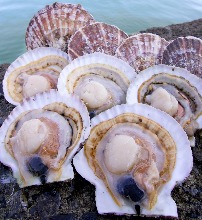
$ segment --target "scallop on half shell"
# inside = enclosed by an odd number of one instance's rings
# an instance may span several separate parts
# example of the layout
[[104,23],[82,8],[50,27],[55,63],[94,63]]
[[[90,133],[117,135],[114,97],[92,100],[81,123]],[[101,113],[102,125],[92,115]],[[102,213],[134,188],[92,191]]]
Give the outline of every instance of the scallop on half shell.
[[161,64],[149,68],[139,73],[130,86],[127,93],[127,103],[130,104],[139,103],[143,103],[148,104],[165,112],[169,114],[175,119],[179,122],[186,132],[192,142],[192,145],[194,145],[194,134],[197,129],[202,128],[202,80],[185,69],[182,68],[169,66]]
[[168,43],[165,39],[157,35],[149,33],[142,33],[130,37],[128,38],[117,48],[116,52],[116,56],[121,59],[127,62],[134,68],[136,72],[139,72],[143,70],[156,64],[160,64],[161,62],[163,53]]
[[91,116],[95,115],[118,104],[126,103],[126,93],[130,83],[136,75],[132,67],[131,67],[125,62],[115,57],[101,53],[96,52],[96,53],[85,55],[74,60],[67,66],[62,71],[58,80],[58,90],[62,95],[72,93],[78,95],[82,101],[86,104]]
[[202,40],[198,38],[190,36],[186,36],[188,37],[179,37],[172,41],[166,48],[163,54],[163,56],[162,63],[168,65],[176,66],[178,67],[185,68],[193,74],[197,75],[198,77],[202,78]]
[[128,104],[116,106],[99,114],[91,120],[91,130],[90,135],[83,148],[73,159],[73,163],[77,171],[86,179],[96,186],[96,206],[100,214],[108,213],[123,214],[137,214],[134,206],[140,205],[140,215],[177,216],[177,208],[175,203],[170,194],[175,184],[183,181],[189,174],[193,165],[193,159],[189,141],[186,134],[180,125],[174,119],[164,112],[144,104],[139,104],[129,105]]
[[94,18],[83,8],[78,4],[76,5],[72,4],[60,3],[56,2],[56,3],[47,6],[39,11],[31,20],[27,29],[26,34],[26,38],[25,38],[27,49],[33,49],[37,47],[54,47],[62,50],[67,52],[69,39],[78,29],[85,25],[90,24],[94,22]]
[[118,47],[128,36],[128,35],[121,30],[115,26],[100,22],[97,22],[92,24],[84,26],[75,33],[70,40],[69,44],[68,53],[70,57],[72,60],[78,57],[83,55],[88,54],[95,52],[100,52],[111,55],[115,55],[115,52]]
[[15,108],[4,122],[0,129],[0,150],[0,160],[3,164],[12,168],[13,174],[21,188],[22,187],[33,185],[39,185],[47,182],[62,181],[74,178],[74,174],[71,162],[72,158],[77,151],[81,143],[88,137],[90,130],[90,120],[86,107],[76,96],[72,95],[64,97],[60,96],[56,90],[51,90],[50,92],[38,94],[37,95],[22,103]]
[[59,49],[53,48],[40,47],[29,51],[25,53],[19,57],[10,65],[5,74],[3,82],[3,88],[5,99],[9,102],[14,105],[18,105],[23,99],[28,98],[38,93],[48,91],[51,89],[56,89],[59,75],[63,68],[69,63],[69,59],[68,55]]

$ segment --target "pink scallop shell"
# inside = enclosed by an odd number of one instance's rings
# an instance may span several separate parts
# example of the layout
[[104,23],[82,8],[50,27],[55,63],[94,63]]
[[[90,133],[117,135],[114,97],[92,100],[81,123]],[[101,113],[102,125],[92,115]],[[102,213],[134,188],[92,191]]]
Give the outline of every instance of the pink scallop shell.
[[94,18],[84,9],[79,5],[60,3],[55,3],[47,6],[39,11],[34,16],[31,20],[27,29],[26,34],[26,38],[25,38],[27,49],[33,49],[37,47],[45,46],[50,47],[55,47],[62,50],[66,52],[68,47],[68,43],[70,38],[77,30],[83,26],[94,22]]
[[83,27],[74,34],[70,40],[69,45],[68,51],[69,55],[72,60],[78,57],[83,55],[88,54],[95,52],[101,52],[110,55],[114,55],[116,50],[121,43],[129,36],[121,30],[115,26],[99,22],[95,22],[97,23],[90,24]]
[[143,34],[138,34],[130,37],[123,42],[117,49],[116,54],[117,57],[127,62],[134,68],[136,72],[139,72],[145,69],[154,65],[159,64],[161,63],[162,55],[164,50],[168,44],[168,42],[163,38],[157,35],[148,33],[141,33]]
[[163,54],[163,58],[162,63],[164,64],[171,65],[183,68],[185,68],[193,74],[197,75],[197,76],[202,78],[202,40],[198,38],[190,36],[186,37],[179,37],[171,42],[167,47],[164,52]]

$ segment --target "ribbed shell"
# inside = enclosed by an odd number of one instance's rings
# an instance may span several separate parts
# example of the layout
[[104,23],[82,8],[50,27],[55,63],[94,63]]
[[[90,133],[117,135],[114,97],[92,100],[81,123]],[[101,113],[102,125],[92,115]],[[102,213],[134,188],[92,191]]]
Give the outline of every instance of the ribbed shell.
[[197,75],[197,76],[202,78],[202,40],[198,38],[190,36],[186,37],[179,37],[171,42],[167,47],[164,52],[163,55],[162,63],[165,64],[185,68],[191,72],[193,74]]
[[[189,174],[193,165],[192,153],[188,139],[185,133],[179,124],[171,117],[167,114],[150,106],[142,104],[135,104],[133,105],[124,105],[116,106],[98,115],[91,120],[91,126],[92,126],[90,135],[84,147],[74,158],[73,162],[76,169],[82,176],[96,186],[96,205],[99,213],[104,214],[102,213],[128,214],[136,214],[134,204],[130,205],[129,202],[122,206],[118,205],[115,201],[110,191],[108,184],[109,179],[105,179],[105,173],[102,173],[102,165],[100,165],[96,159],[95,152],[99,142],[103,138],[110,127],[120,123],[133,123],[157,135],[158,138],[162,140],[164,144],[162,146],[169,163],[165,167],[165,177],[168,173],[167,179],[167,183],[162,184],[158,193],[158,198],[152,209],[146,208],[143,204],[139,203],[140,207],[140,214],[144,215],[171,216],[177,216],[177,207],[170,194],[177,182],[182,182]],[[106,203],[102,201],[108,201]]]
[[70,38],[77,30],[83,26],[94,22],[94,18],[83,8],[79,4],[77,5],[72,4],[60,3],[56,2],[56,3],[47,6],[36,13],[30,22],[26,32],[26,39],[25,37],[26,45],[28,50],[43,46],[50,47],[55,47],[67,52],[68,44]]
[[160,64],[162,58],[163,52],[168,44],[168,42],[163,38],[157,35],[148,33],[141,33],[143,34],[138,34],[130,37],[123,42],[117,49],[116,54],[117,57],[127,62],[134,68],[136,72],[139,72],[147,68],[156,64]]
[[69,45],[68,51],[69,55],[72,60],[78,57],[83,55],[88,54],[95,52],[100,52],[111,55],[114,55],[116,50],[121,43],[128,37],[127,34],[115,26],[107,24],[100,22],[96,22],[96,23],[88,25],[87,25],[79,30],[74,34],[70,40]]
[[0,160],[4,165],[11,167],[13,174],[21,188],[30,185],[41,185],[39,178],[34,177],[27,182],[23,179],[19,169],[18,164],[10,150],[9,140],[12,135],[19,120],[27,113],[37,109],[42,109],[48,111],[52,111],[57,113],[67,118],[71,118],[77,125],[77,132],[75,140],[69,148],[67,149],[66,154],[60,169],[56,171],[51,171],[50,175],[47,178],[47,182],[59,181],[63,181],[68,179],[72,179],[74,176],[73,167],[72,169],[71,162],[72,158],[79,148],[81,143],[87,138],[90,132],[90,121],[89,117],[88,112],[85,105],[79,100],[77,96],[73,95],[69,95],[65,97],[61,96],[56,90],[51,90],[50,92],[42,93],[37,95],[22,103],[15,108],[13,110],[8,117],[1,126],[0,131],[1,134],[0,139],[0,145],[1,149]]
[[[57,71],[58,77],[60,72],[68,63],[69,65],[69,55],[64,52],[58,49],[50,47],[49,48],[43,47],[39,47],[41,48],[36,48],[25,53],[16,59],[8,68],[5,74],[3,82],[3,86],[4,96],[7,101],[14,105],[18,105],[23,99],[22,91],[20,94],[16,91],[19,86],[17,82],[16,81],[17,78],[20,74],[27,73],[31,75],[35,73],[36,71],[40,70],[49,69],[49,70],[53,68],[53,69],[56,73]],[[59,67],[60,71],[57,70],[57,67]]]

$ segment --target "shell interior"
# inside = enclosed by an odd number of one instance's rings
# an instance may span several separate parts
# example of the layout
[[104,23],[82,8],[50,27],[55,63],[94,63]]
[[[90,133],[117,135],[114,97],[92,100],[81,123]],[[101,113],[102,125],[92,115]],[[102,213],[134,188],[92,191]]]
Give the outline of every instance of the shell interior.
[[[141,72],[135,79],[131,84],[128,90],[127,95],[127,104],[139,103],[143,103],[148,104],[165,111],[172,116],[179,122],[186,132],[189,137],[193,137],[196,130],[201,128],[200,119],[198,118],[202,117],[202,80],[196,76],[193,75],[188,71],[186,69],[168,66],[162,64],[151,67]],[[167,94],[160,93],[157,95],[154,94],[161,89],[164,90]],[[172,108],[175,103],[176,100],[176,110],[173,112]],[[171,100],[172,96],[175,100]]]
[[1,148],[2,150],[0,158],[2,163],[12,168],[14,176],[16,177],[20,187],[42,184],[49,182],[59,181],[73,178],[74,176],[73,170],[71,164],[71,160],[82,142],[88,137],[90,128],[90,123],[87,110],[84,104],[76,97],[72,95],[65,97],[60,96],[56,91],[52,90],[48,93],[43,93],[36,96],[16,107],[2,125],[1,130]]
[[4,95],[8,102],[15,105],[19,104],[24,98],[28,98],[33,95],[38,94],[36,93],[47,91],[51,89],[55,89],[57,85],[57,81],[60,73],[65,66],[69,63],[69,59],[68,55],[60,50],[55,48],[51,48],[41,47],[27,52],[21,56],[16,59],[9,67],[4,76],[3,85]]
[[[91,120],[92,126],[90,135],[84,146],[84,150],[79,152],[74,159],[74,164],[78,172],[85,178],[96,186],[96,203],[99,213],[135,214],[135,204],[140,204],[140,214],[153,215],[177,216],[177,210],[176,205],[170,195],[171,191],[176,183],[184,180],[189,174],[193,165],[193,160],[189,142],[185,133],[178,123],[172,117],[161,111],[150,106],[142,104],[136,104],[134,105],[124,105],[116,106],[100,114]],[[136,144],[131,142],[135,149],[138,145],[135,158],[130,165],[130,159],[133,158],[133,150],[128,156],[126,152],[129,144],[120,140],[114,146],[110,146],[110,143],[121,135],[121,139],[131,137]],[[108,205],[103,205],[102,198],[110,197]],[[109,146],[116,150],[108,157],[109,150]],[[130,166],[125,166],[123,161],[129,162]],[[114,165],[115,170],[111,170],[111,165]],[[83,168],[80,164],[84,164],[85,170]],[[122,153],[118,156],[117,151]],[[164,201],[167,205],[165,207]],[[110,203],[111,207],[108,207]]]
[[100,53],[94,53],[92,54],[86,55],[76,59],[62,71],[58,80],[58,91],[62,94],[73,93],[79,96],[84,102],[87,105],[89,112],[95,115],[115,105],[125,103],[126,94],[129,84],[136,74],[132,68],[128,64],[117,58],[112,56]]

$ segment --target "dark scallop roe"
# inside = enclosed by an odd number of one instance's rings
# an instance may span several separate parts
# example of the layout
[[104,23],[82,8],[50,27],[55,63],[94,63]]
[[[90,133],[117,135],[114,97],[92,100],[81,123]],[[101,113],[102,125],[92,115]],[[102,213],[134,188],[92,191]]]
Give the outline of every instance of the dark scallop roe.
[[35,176],[41,177],[42,176],[44,177],[46,174],[48,170],[48,167],[44,164],[39,156],[35,156],[31,157],[27,162],[27,165],[29,172],[33,174]]
[[89,112],[89,114],[91,120],[94,116],[95,118],[95,113],[96,112],[93,111]]
[[117,189],[119,193],[120,194],[125,197],[132,200],[134,202],[139,202],[144,196],[144,191],[139,188],[132,177],[128,176],[127,176],[120,178],[117,185]]

